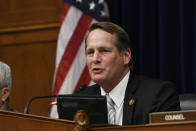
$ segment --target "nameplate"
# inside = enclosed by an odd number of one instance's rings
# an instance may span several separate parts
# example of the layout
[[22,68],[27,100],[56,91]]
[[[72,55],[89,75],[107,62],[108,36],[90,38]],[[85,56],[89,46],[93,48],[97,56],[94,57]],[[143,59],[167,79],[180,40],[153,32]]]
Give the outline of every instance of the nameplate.
[[150,113],[149,116],[149,123],[165,123],[172,122],[187,121],[196,121],[196,110],[192,110],[188,111],[182,111],[166,112],[162,112]]

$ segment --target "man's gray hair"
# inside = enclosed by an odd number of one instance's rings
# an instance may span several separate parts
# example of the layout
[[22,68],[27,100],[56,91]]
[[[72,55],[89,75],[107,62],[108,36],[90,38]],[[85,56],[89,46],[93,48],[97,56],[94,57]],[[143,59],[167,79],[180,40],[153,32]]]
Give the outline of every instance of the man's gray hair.
[[11,69],[8,65],[0,61],[0,89],[3,88],[9,88],[11,92],[12,81],[11,70]]

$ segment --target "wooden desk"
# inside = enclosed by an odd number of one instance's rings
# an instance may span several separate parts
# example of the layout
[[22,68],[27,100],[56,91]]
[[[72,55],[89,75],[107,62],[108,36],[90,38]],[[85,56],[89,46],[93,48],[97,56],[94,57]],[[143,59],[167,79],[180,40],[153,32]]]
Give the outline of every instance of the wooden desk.
[[[77,125],[75,121],[64,120],[58,119],[54,119],[46,117],[39,116],[27,114],[19,113],[4,111],[0,111],[0,131],[75,131]],[[88,131],[172,131],[170,130],[179,131],[192,131],[196,130],[196,121],[191,121],[187,122],[182,122],[154,124],[139,125],[121,126],[105,127],[89,128]]]
[[196,129],[196,121],[193,121],[189,122],[182,122],[168,123],[154,124],[138,125],[123,126],[119,127],[103,127],[95,128],[91,128],[90,131],[195,131]]
[[75,122],[73,121],[63,120],[57,119],[53,119],[45,117],[33,115],[27,114],[19,113],[4,111],[0,111],[0,131],[74,131],[75,126]]

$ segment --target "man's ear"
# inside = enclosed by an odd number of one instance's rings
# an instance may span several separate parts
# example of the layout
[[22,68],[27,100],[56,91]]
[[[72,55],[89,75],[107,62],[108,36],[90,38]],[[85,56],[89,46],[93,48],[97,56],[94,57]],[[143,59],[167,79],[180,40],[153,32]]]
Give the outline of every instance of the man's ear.
[[1,100],[4,102],[7,100],[10,94],[10,89],[8,88],[3,88],[2,91],[2,95]]
[[124,64],[128,64],[131,59],[131,52],[130,48],[128,48],[124,50],[123,54]]

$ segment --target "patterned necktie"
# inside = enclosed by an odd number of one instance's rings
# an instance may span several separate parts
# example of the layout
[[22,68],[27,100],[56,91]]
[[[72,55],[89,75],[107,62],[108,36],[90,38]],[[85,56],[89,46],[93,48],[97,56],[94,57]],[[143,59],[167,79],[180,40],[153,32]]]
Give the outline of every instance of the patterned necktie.
[[111,124],[115,124],[115,116],[116,112],[114,107],[115,105],[114,101],[112,99],[109,95],[110,94],[106,94],[107,101],[108,115],[108,123]]

